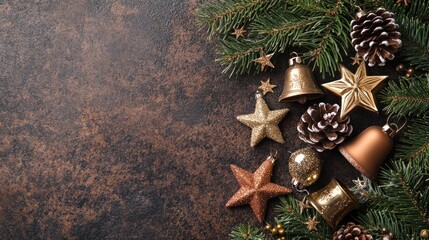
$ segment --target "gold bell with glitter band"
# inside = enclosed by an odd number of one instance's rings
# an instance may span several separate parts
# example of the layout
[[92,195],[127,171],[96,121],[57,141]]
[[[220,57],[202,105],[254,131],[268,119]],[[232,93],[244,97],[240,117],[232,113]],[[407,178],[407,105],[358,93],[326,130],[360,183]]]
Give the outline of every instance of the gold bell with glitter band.
[[342,219],[353,210],[359,208],[359,202],[351,191],[342,183],[336,179],[332,179],[328,185],[321,189],[306,196],[306,199],[310,204],[329,224],[334,229]]
[[307,65],[303,64],[301,57],[299,57],[297,53],[293,52],[289,61],[289,68],[286,70],[284,79],[283,92],[279,98],[279,102],[298,102],[304,104],[307,100],[312,99],[320,98],[324,95],[322,91],[317,87],[314,76],[311,70]]
[[390,115],[387,122],[383,127],[377,126],[370,126],[362,132],[354,139],[340,146],[339,150],[346,159],[360,172],[365,176],[372,180],[377,179],[379,168],[390,153],[393,147],[393,137],[405,126],[406,122],[400,127],[394,123],[389,123],[390,119]]

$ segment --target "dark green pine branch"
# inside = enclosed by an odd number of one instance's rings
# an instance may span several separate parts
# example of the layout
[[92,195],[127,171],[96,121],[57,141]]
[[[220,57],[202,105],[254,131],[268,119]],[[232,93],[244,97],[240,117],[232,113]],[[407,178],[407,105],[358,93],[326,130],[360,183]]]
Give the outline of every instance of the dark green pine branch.
[[223,36],[230,34],[233,28],[238,28],[244,26],[247,22],[252,20],[262,13],[266,13],[269,9],[282,7],[286,5],[285,0],[220,0],[214,2],[203,4],[197,12],[197,23],[203,28],[205,26],[210,37],[216,34]]
[[363,214],[362,213],[354,217],[357,223],[365,227],[368,232],[372,235],[374,239],[382,239],[383,236],[382,231],[383,227],[387,229],[395,234],[395,239],[412,239],[408,236],[411,236],[413,231],[409,228],[405,227],[402,223],[400,219],[393,214],[388,210],[375,210],[371,209]]
[[422,169],[417,161],[404,162],[399,160],[397,160],[390,164],[393,165],[387,169],[382,169],[380,176],[381,187],[388,196],[389,194],[389,202],[393,207],[390,209],[392,213],[396,215],[404,226],[414,229],[429,228],[429,201],[428,197],[429,193],[429,189],[427,186],[427,181],[429,181],[429,174],[428,169]]
[[400,27],[401,37],[403,44],[402,48],[399,49],[398,55],[403,57],[417,70],[429,71],[429,2],[426,0],[413,0],[410,6],[406,7],[401,4],[395,4],[395,1],[385,0],[386,7],[391,11],[395,13],[396,20]]
[[[281,202],[279,206],[277,206],[276,211],[279,214],[276,218],[277,223],[279,223],[283,225],[287,233],[289,239],[316,239],[323,240],[332,239],[332,235],[330,226],[321,217],[314,209],[305,209],[301,215],[300,210],[297,200],[293,195],[286,196],[288,197],[281,198]],[[316,230],[309,231],[305,222],[307,222],[309,218],[316,216],[316,220],[320,222],[317,226]]]
[[387,113],[396,115],[413,116],[420,116],[429,115],[429,75],[424,76],[417,76],[409,79],[403,78],[397,83],[393,81],[390,81],[388,87],[382,91],[382,102],[387,105],[384,109]]
[[245,225],[243,224],[233,228],[229,236],[231,240],[261,240],[268,239],[264,233],[258,228],[254,227],[249,224]]
[[419,119],[411,120],[412,121],[407,128],[407,129],[400,141],[396,150],[397,156],[406,159],[413,160],[413,162],[415,158],[420,158],[429,159],[429,118],[423,118]]

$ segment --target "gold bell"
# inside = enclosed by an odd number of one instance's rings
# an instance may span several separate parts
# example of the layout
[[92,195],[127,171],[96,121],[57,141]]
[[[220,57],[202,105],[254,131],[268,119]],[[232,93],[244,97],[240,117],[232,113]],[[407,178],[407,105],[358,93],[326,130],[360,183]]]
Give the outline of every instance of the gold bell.
[[339,147],[339,150],[346,159],[359,171],[365,176],[373,180],[377,179],[378,173],[380,167],[391,151],[393,147],[393,138],[402,127],[400,129],[395,123],[386,123],[383,127],[377,126],[373,126],[369,127],[362,132],[354,139],[346,143]]
[[326,186],[318,191],[312,193],[306,197],[308,201],[321,215],[330,225],[334,229],[342,219],[349,213],[353,210],[359,208],[359,203],[355,196],[344,184],[340,182],[333,178],[330,183]]
[[311,70],[307,65],[303,64],[301,57],[300,58],[296,52],[291,54],[293,57],[289,59],[289,68],[286,70],[284,79],[283,92],[279,98],[279,102],[292,102],[297,101],[303,105],[308,99],[314,99],[322,97],[324,95],[322,91],[317,87],[313,74]]

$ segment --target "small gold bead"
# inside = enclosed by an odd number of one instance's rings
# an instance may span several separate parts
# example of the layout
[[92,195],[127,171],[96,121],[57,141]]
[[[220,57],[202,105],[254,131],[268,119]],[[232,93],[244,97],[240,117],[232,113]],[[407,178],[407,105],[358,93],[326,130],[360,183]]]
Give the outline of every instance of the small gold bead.
[[280,224],[277,224],[276,227],[278,229],[280,229],[284,227]]
[[278,233],[281,235],[282,235],[286,232],[285,231],[282,227],[281,229],[278,229]]
[[277,240],[281,240],[280,236],[279,238],[275,239]]
[[384,227],[380,230],[382,230],[382,233],[386,233],[387,231],[388,230]]
[[420,236],[421,238],[425,239],[429,238],[429,230],[427,229],[423,229],[422,231],[421,229]]
[[405,75],[408,79],[409,78],[413,75],[407,72]]
[[269,231],[270,229],[271,231],[271,225],[267,224],[265,227],[265,229]]
[[411,67],[406,70],[407,72],[408,73],[413,74],[414,72],[414,68]]
[[393,239],[394,238],[394,234],[391,232],[390,231],[388,235],[390,239]]
[[400,64],[396,66],[396,71],[399,71],[397,72],[402,71],[405,69],[403,68],[405,68],[403,64]]
[[277,234],[278,231],[277,228],[272,228],[271,231],[272,234]]
[[281,240],[286,240],[286,238],[287,237],[283,236],[282,235]]

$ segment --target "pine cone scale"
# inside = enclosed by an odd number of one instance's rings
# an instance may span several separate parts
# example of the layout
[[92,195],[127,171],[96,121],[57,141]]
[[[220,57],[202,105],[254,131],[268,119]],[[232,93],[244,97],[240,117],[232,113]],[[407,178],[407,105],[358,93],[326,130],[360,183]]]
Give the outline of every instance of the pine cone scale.
[[324,103],[320,103],[309,107],[305,113],[301,117],[297,125],[298,135],[300,139],[314,147],[317,151],[321,152],[328,149],[333,149],[340,143],[344,141],[345,137],[350,136],[352,128],[350,124],[350,118],[348,117],[341,119],[339,110],[341,109],[337,103],[333,105]]

